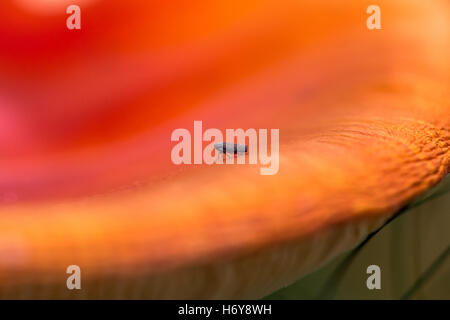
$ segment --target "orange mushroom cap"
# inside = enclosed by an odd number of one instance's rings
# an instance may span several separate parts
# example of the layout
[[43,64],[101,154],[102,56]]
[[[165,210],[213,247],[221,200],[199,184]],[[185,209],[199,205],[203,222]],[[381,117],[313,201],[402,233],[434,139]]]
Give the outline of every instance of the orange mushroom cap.
[[[332,2],[323,0],[297,1],[153,1],[81,0],[82,30],[68,30],[65,25],[67,1],[35,0],[3,0],[0,19],[0,297],[103,298],[257,298],[291,282],[353,246],[409,201],[440,181],[450,170],[450,89],[450,4],[446,1],[377,1],[382,11],[382,30],[369,30],[366,26],[366,3],[360,1]],[[280,130],[280,163],[277,175],[261,176],[257,165],[175,165],[170,159],[172,131],[178,128],[192,129],[194,120],[202,120],[205,128],[276,128]],[[65,287],[67,265],[80,265],[83,277],[83,290],[75,294]]]

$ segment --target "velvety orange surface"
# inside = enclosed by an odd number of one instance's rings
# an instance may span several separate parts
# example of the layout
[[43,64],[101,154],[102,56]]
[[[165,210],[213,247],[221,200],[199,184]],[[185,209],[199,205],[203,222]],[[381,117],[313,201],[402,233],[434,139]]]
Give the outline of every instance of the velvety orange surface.
[[[82,11],[82,30],[67,30],[65,7],[77,1],[27,0],[3,0],[0,9],[0,289],[11,297],[22,283],[65,283],[65,268],[72,263],[81,266],[85,278],[96,282],[107,271],[126,282],[128,275],[169,273],[199,266],[214,266],[277,245],[301,242],[336,226],[379,217],[386,218],[421,193],[440,181],[450,169],[450,4],[446,1],[376,1],[381,8],[382,30],[368,30],[366,25],[368,1],[152,1],[86,0],[78,2]],[[205,128],[280,128],[280,171],[274,176],[260,176],[259,165],[174,165],[170,160],[172,130],[179,128],[193,129],[193,120],[202,120]],[[181,284],[173,289],[184,298],[198,297]],[[239,288],[224,297],[240,297]],[[269,276],[285,279],[282,272]]]

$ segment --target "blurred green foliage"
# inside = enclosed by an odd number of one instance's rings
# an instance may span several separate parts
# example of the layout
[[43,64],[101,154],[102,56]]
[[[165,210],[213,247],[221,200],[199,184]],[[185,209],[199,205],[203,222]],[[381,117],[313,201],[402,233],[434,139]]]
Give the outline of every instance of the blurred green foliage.
[[[370,236],[353,250],[334,259],[323,267],[300,279],[293,284],[270,295],[265,299],[399,299],[403,298],[412,299],[450,299],[450,177],[447,177],[443,182],[425,195],[410,204],[377,232]],[[366,273],[367,267],[373,264],[380,266],[381,270],[381,290],[369,290],[366,285],[366,280],[370,275]]]

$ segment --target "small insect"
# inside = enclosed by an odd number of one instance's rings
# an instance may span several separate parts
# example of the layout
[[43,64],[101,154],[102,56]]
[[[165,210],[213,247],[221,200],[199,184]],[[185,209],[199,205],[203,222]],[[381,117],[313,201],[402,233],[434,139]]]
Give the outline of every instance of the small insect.
[[231,154],[235,155],[239,155],[247,152],[248,150],[248,146],[243,144],[225,143],[216,143],[218,144],[214,144],[214,148],[219,151],[219,154],[226,154],[228,158]]

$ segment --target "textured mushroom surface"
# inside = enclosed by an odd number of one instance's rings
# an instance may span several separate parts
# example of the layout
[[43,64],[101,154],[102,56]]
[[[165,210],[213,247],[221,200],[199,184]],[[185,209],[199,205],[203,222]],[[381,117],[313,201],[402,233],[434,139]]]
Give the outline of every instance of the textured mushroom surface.
[[[0,297],[73,298],[258,298],[292,282],[352,247],[407,203],[441,181],[450,169],[450,4],[446,1],[378,1],[382,15],[382,30],[370,30],[366,28],[367,4],[362,1],[225,1],[220,4],[209,1],[171,1],[165,4],[146,1],[82,0],[82,29],[75,31],[66,29],[66,1],[4,0],[0,6],[0,284]],[[193,120],[202,120],[204,128],[276,128],[280,130],[279,169],[276,175],[260,176],[259,165],[174,165],[171,161],[171,132],[178,128],[193,129]],[[79,265],[82,271],[82,291],[66,290],[66,269],[70,265]]]

